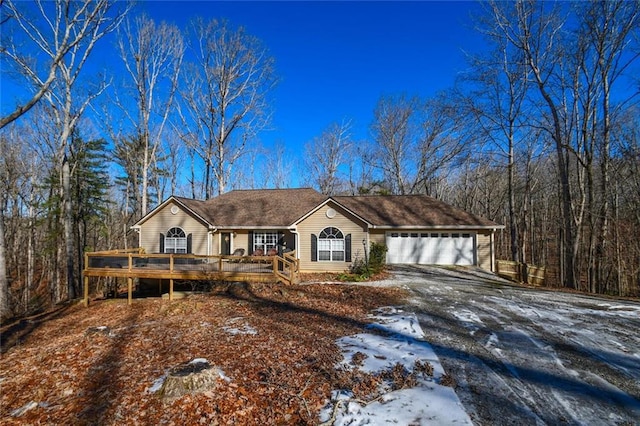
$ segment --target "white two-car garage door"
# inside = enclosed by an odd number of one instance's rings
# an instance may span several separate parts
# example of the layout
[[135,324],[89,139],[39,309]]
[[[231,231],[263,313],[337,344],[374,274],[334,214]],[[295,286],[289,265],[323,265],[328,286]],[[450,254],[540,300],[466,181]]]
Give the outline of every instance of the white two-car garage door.
[[475,253],[474,234],[470,233],[432,232],[387,232],[386,236],[387,254],[387,264],[426,264],[449,265],[475,265]]

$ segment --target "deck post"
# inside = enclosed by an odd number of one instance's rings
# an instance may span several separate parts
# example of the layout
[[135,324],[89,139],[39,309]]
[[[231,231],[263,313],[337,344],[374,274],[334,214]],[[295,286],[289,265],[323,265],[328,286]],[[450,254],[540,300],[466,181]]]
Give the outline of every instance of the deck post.
[[172,277],[169,281],[170,284],[169,289],[169,300],[172,301],[173,299],[173,289],[174,281]]
[[158,279],[159,283],[159,294],[161,298],[162,296],[162,278],[160,278]]
[[88,307],[89,303],[89,277],[85,275],[84,278],[84,290],[83,288],[84,294],[83,303],[85,307]]
[[130,277],[127,278],[128,284],[128,305],[131,305],[132,303],[132,297],[133,279]]
[[88,253],[85,252],[84,257],[84,263],[83,272],[84,280],[83,299],[83,303],[85,307],[88,307],[89,301],[88,302],[89,288],[88,290],[89,284],[89,278],[86,274],[86,271],[89,266],[89,258]]

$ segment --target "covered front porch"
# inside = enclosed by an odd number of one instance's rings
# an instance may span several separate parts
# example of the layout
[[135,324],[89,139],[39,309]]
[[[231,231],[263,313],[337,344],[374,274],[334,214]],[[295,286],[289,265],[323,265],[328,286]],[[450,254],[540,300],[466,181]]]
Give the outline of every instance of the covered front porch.
[[132,304],[134,279],[156,279],[169,281],[169,300],[173,300],[174,280],[215,281],[248,281],[261,282],[280,281],[286,284],[297,283],[299,264],[295,251],[286,252],[281,256],[242,256],[175,254],[147,254],[141,249],[131,249],[85,253],[84,282],[84,304],[88,307],[90,290],[90,277],[118,277],[127,279],[128,303]]

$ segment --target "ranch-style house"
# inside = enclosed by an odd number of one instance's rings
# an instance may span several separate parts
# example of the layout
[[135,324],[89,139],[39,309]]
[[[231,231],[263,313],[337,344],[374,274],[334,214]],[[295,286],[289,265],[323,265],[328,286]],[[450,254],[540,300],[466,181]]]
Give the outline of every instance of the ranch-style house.
[[[494,234],[505,226],[472,214],[425,195],[390,195],[326,196],[310,188],[285,189],[234,190],[206,201],[171,196],[131,227],[138,233],[139,248],[132,252],[90,253],[86,261],[85,284],[89,276],[113,276],[167,279],[201,279],[214,273],[231,279],[264,271],[292,283],[297,272],[341,272],[347,270],[358,259],[363,260],[371,242],[387,245],[386,264],[476,265],[491,272],[495,269]],[[261,270],[254,269],[261,264]]]

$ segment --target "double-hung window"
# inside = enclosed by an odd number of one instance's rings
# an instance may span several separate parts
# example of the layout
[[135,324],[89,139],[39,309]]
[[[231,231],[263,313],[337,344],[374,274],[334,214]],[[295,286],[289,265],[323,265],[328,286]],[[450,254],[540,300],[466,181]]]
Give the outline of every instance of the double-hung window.
[[165,253],[187,253],[187,238],[185,233],[182,229],[178,227],[170,228],[165,238],[164,246],[165,250]]
[[277,249],[278,237],[278,232],[259,232],[253,231],[253,253],[259,250],[262,250],[263,254],[267,254],[270,249]]
[[327,227],[319,234],[318,241],[318,261],[345,261],[345,241],[343,233],[339,229],[332,227]]

